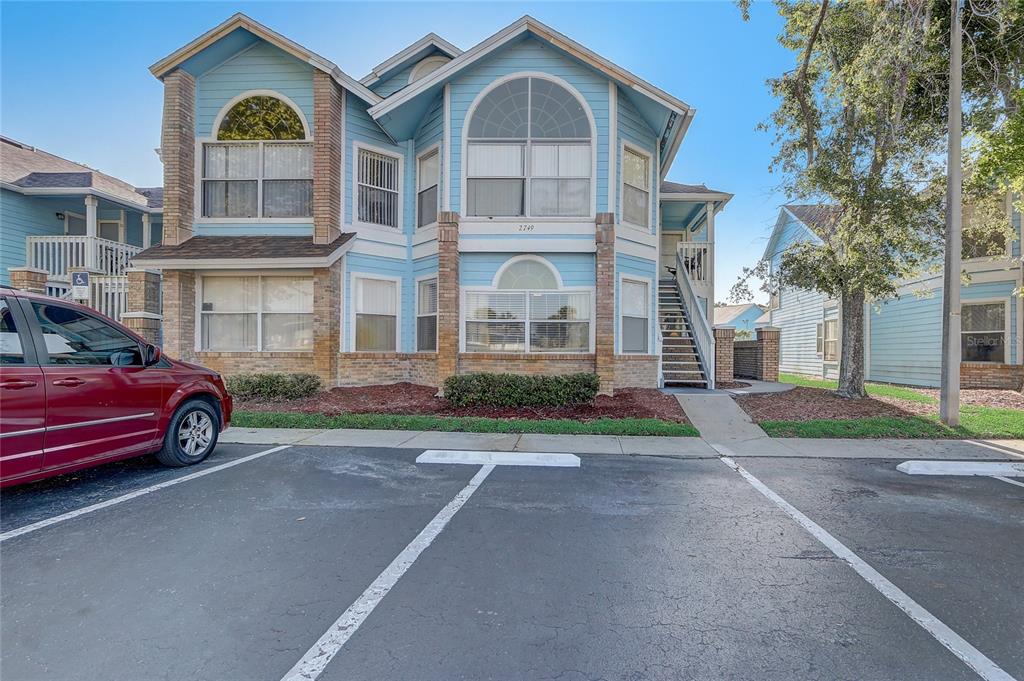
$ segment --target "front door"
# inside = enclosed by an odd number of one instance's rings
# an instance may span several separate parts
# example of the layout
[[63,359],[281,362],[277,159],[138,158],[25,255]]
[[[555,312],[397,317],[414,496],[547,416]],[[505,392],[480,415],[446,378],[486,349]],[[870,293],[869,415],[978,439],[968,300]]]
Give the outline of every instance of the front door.
[[666,278],[670,277],[669,270],[665,267],[676,268],[677,258],[677,246],[680,241],[686,240],[686,232],[661,232],[661,245],[659,278]]
[[0,298],[0,477],[5,479],[21,477],[38,471],[42,467],[46,401],[42,372],[35,360],[33,348],[26,324],[15,299]]
[[138,341],[98,316],[73,308],[53,303],[33,302],[32,307],[45,344],[46,355],[40,361],[47,391],[47,406],[44,469],[58,468],[95,459],[126,455],[147,450],[159,440],[158,421],[162,398],[164,372],[156,368],[148,369],[143,366],[142,347]]

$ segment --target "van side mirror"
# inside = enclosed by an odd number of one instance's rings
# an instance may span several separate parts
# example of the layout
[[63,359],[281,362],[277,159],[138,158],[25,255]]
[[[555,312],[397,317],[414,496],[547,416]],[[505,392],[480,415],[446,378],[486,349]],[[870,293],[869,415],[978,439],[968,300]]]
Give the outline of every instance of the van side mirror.
[[147,344],[145,347],[145,351],[144,366],[149,367],[157,364],[160,360],[162,356],[161,350],[159,347],[152,344]]

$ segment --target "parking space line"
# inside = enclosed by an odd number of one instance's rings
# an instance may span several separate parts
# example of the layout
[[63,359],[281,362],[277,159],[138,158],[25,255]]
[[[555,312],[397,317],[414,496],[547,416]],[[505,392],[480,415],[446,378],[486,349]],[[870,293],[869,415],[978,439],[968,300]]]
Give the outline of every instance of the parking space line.
[[1017,481],[1001,476],[990,476],[996,479],[1008,483],[1015,486],[1024,487],[1024,483]]
[[462,450],[438,450],[433,449],[425,451],[416,458],[417,463],[488,465],[546,467],[567,467],[580,468],[580,459],[576,455],[564,453],[516,452],[501,452]]
[[1024,476],[1024,463],[1012,462],[966,461],[950,461],[908,460],[897,465],[896,470],[911,475],[954,476],[1008,476],[1012,477]]
[[421,554],[434,540],[479,487],[496,466],[483,465],[469,482],[421,531],[395,558],[359,597],[328,629],[294,666],[282,677],[282,681],[311,681],[317,678],[328,664]]
[[209,468],[139,489],[129,493],[59,515],[16,528],[0,534],[0,542],[20,536],[84,515],[116,505],[153,492],[233,467],[290,447],[292,445],[282,445],[223,463]]
[[835,555],[845,561],[867,582],[929,633],[934,638],[986,681],[1016,681],[1010,675],[873,568],[832,535],[789,503],[732,459],[735,454],[724,447],[715,446],[723,455],[720,460],[740,475],[760,493],[775,504]]

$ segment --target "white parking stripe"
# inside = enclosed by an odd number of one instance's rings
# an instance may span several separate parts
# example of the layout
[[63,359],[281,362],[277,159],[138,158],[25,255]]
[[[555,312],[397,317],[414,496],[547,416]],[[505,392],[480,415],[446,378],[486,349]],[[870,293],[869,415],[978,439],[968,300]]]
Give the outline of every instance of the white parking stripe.
[[1024,487],[1024,483],[1006,478],[1001,476],[991,476],[995,479],[1014,485],[1021,487]]
[[581,460],[576,455],[564,453],[504,452],[453,450],[426,450],[416,458],[416,463],[462,464],[547,467],[571,467],[578,468]]
[[896,469],[904,473],[912,475],[952,476],[995,476],[1024,477],[1024,462],[958,461],[934,461],[910,460],[898,464]]
[[411,566],[422,552],[429,546],[487,477],[495,465],[485,465],[479,470],[465,487],[450,501],[396,557],[359,597],[328,629],[282,679],[282,681],[311,681],[319,676],[327,665]]
[[17,528],[0,534],[0,542],[29,533],[139,497],[162,489],[198,478],[248,462],[290,447],[290,445],[283,445],[243,457],[170,480],[159,483],[101,502]]
[[[775,504],[838,557],[844,560],[866,581],[929,633],[934,638],[986,681],[1016,681],[1010,675],[873,568],[837,539],[782,498],[728,456],[722,456],[722,461],[738,473],[759,492]],[[724,454],[734,454],[725,448],[715,446]]]

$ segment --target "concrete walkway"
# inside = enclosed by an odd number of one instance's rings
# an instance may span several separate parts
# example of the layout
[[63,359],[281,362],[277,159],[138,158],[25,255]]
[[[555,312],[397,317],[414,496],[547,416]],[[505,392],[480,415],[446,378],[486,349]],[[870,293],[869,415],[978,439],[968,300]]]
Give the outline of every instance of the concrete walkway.
[[759,455],[779,456],[792,455],[781,441],[771,439],[736,403],[731,395],[709,394],[675,394],[676,398],[693,425],[697,428],[701,435],[719,454],[728,455],[737,454],[741,451],[755,453]]
[[895,440],[807,439],[797,438],[777,439],[758,437],[743,441],[734,439],[724,443],[695,437],[664,437],[453,433],[419,431],[335,429],[331,430],[267,428],[231,428],[221,434],[220,442],[246,444],[295,444],[329,446],[544,452],[709,458],[731,453],[738,456],[817,458],[971,460],[1024,460],[1024,441]]

